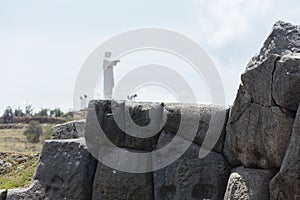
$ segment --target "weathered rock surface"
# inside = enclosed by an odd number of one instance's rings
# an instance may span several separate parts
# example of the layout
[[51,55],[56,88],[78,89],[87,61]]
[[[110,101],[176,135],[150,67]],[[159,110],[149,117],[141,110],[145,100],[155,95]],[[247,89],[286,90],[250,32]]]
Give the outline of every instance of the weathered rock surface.
[[292,25],[292,24],[281,21],[279,21],[275,23],[275,24],[272,31],[264,43],[263,46],[258,54],[252,58],[247,67],[248,68],[255,67],[253,66],[258,66],[266,59],[272,54],[276,54],[281,56],[292,53],[296,53],[300,52],[300,30],[299,26]]
[[277,174],[272,180],[270,184],[270,199],[274,200],[295,199],[300,198],[300,108],[299,106],[293,129],[293,130],[288,148],[287,149],[282,165],[279,172]]
[[94,175],[97,165],[97,161],[88,153],[83,137],[82,139],[64,140],[52,140],[46,141],[43,147],[40,158],[33,180],[38,180],[39,182],[45,190],[45,196],[50,199],[91,199],[93,182]]
[[[191,140],[197,144],[207,146],[207,144],[203,143],[208,132],[209,128],[213,128],[213,126],[221,126],[216,128],[212,131],[218,131],[218,133],[215,133],[216,137],[218,138],[214,146],[212,146],[214,151],[221,153],[223,149],[225,134],[225,130],[226,126],[225,125],[228,117],[229,111],[229,107],[227,106],[206,105],[186,104],[177,104],[165,104],[165,114],[167,117],[167,119],[163,129],[172,134],[177,134],[179,129],[180,125],[184,125],[186,127],[193,127],[195,123],[197,127],[197,132],[194,138],[189,137],[190,134],[182,135],[185,139]],[[221,125],[216,125],[216,121],[221,123]],[[221,118],[216,117],[215,115],[221,116]],[[212,120],[216,120],[213,125]],[[209,134],[215,134],[210,132]]]
[[[135,121],[140,126],[145,126],[149,124],[150,120],[148,114],[151,108],[157,109],[156,116],[162,115],[161,105],[158,103],[143,103],[139,105],[133,105],[133,107],[126,106],[124,101],[110,101],[96,100],[90,102],[88,111],[87,120],[87,129],[85,135],[85,137],[87,140],[88,147],[93,148],[95,153],[100,150],[97,147],[105,145],[110,145],[105,142],[101,136],[101,133],[105,134],[108,139],[115,145],[119,147],[129,148],[146,151],[152,151],[155,147],[159,131],[151,137],[145,138],[140,138],[136,137],[126,134],[126,130],[132,129],[132,123],[129,123],[128,117],[125,121],[125,107],[130,110],[130,115],[133,121]],[[96,138],[101,138],[97,141]],[[138,135],[141,133],[135,133]],[[160,124],[157,125],[160,127]]]
[[[18,189],[20,188],[14,189],[12,189],[8,190],[6,199],[9,200],[21,200],[19,199],[26,200],[40,200],[49,199],[45,197],[45,190],[43,186],[38,182],[40,181],[33,181],[29,187],[28,188],[24,188]],[[5,199],[4,197],[3,200]]]
[[240,199],[247,200],[269,200],[269,183],[275,172],[275,171],[257,169],[253,169],[241,167],[237,167],[239,168],[234,169],[231,174],[228,182],[225,195],[223,200],[242,200]]
[[73,121],[62,124],[57,125],[52,128],[52,139],[73,139],[81,137],[84,137],[85,125],[85,120],[76,120],[78,121]]
[[[223,199],[227,181],[230,173],[230,167],[229,165],[222,155],[211,151],[207,156],[202,159],[199,159],[199,152],[200,146],[194,143],[190,147],[180,158],[170,165],[162,169],[153,172],[154,184],[154,189],[155,199],[169,200],[180,199]],[[174,136],[169,133],[163,132],[159,139],[158,148],[165,146]],[[173,151],[178,151],[178,148],[174,147]]]
[[280,58],[277,56],[272,54],[264,60],[260,65],[249,68],[241,75],[242,82],[245,88],[251,97],[252,102],[255,103],[265,106],[272,106],[272,87],[273,73],[275,66],[275,62]]
[[238,120],[234,123],[229,123],[227,127],[227,133],[226,142],[236,158],[246,167],[256,167],[268,169],[279,169],[289,142],[291,132],[294,120],[294,114],[277,107],[267,107],[256,104],[251,104],[242,114]]
[[[300,54],[299,53],[295,54],[288,54],[282,57],[276,63],[275,72],[274,70],[273,80],[272,95],[276,105],[292,111],[297,111],[298,105],[300,101]],[[300,29],[299,32],[300,35]]]
[[299,60],[300,46],[300,26],[297,26],[280,21],[275,24],[271,33],[266,40],[258,55],[257,55],[248,63],[246,72],[243,74],[242,79],[245,86],[251,95],[253,102],[266,106],[277,105],[292,111],[297,111],[298,105],[300,98],[299,90],[300,86]]
[[136,199],[141,199],[150,200],[154,199],[153,196],[153,185],[152,174],[151,172],[147,173],[139,173],[139,174],[123,172],[112,169],[106,166],[99,162],[95,176],[93,188],[93,193],[92,200],[108,200],[115,199],[113,200]]
[[[88,146],[93,151],[95,156],[99,151],[99,146],[110,145],[104,141],[99,141],[95,138],[100,138],[101,130],[111,142],[118,147],[135,149],[145,151],[152,151],[155,147],[161,130],[164,129],[174,134],[178,132],[180,124],[184,124],[185,128],[196,126],[194,137],[190,137],[191,134],[186,134],[184,137],[197,143],[202,145],[207,135],[207,131],[212,124],[212,116],[214,115],[225,116],[221,119],[214,117],[214,120],[221,121],[219,127],[215,129],[217,140],[213,146],[213,151],[222,152],[225,134],[225,128],[224,124],[227,119],[229,108],[225,106],[202,105],[184,104],[180,104],[140,103],[126,103],[123,101],[92,101],[89,106],[89,110],[87,118],[87,128],[85,136]],[[114,114],[112,114],[112,105],[115,109]],[[217,126],[215,122],[214,126]]]
[[240,84],[237,94],[237,96],[233,104],[233,107],[236,109],[230,109],[230,113],[228,121],[228,123],[233,123],[238,120],[244,111],[250,106],[251,102],[251,97],[247,90],[246,90],[244,85],[242,84]]

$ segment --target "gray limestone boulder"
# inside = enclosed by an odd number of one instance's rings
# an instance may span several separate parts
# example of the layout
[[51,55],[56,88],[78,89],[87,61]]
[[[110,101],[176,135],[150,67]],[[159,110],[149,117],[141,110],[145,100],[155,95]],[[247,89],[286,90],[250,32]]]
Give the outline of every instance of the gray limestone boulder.
[[7,197],[5,198],[3,198],[3,200],[7,199],[8,200],[21,200],[19,199],[26,200],[41,200],[50,199],[45,197],[45,188],[39,183],[40,182],[36,180],[32,182],[28,188],[21,188],[13,189],[9,189],[7,193]]
[[[294,122],[294,113],[285,110],[277,107],[267,107],[256,104],[251,104],[241,115],[237,121],[228,123],[227,128],[226,143],[225,147],[231,150],[233,156],[242,163],[245,167],[254,168],[275,169],[279,169],[289,142],[293,124]],[[225,154],[226,158],[227,154]]]
[[45,196],[50,199],[91,199],[92,192],[93,180],[97,164],[97,162],[88,151],[83,138],[79,139],[67,140],[52,140],[46,141],[43,147],[38,165],[34,175],[33,180],[38,180],[39,182],[45,190]]
[[270,199],[275,200],[296,199],[300,199],[300,141],[300,106],[298,110],[293,128],[293,130],[289,144],[280,170],[272,180],[270,184]]
[[[199,157],[199,152],[200,146],[194,143],[193,142],[189,149],[177,160],[168,166],[159,170],[153,172],[154,186],[154,191],[155,199],[159,200],[192,199],[190,200],[199,199],[210,199],[214,200],[218,199],[222,199],[226,188],[226,184],[230,173],[230,167],[228,163],[221,154],[212,151],[205,157],[201,159]],[[167,144],[173,139],[174,135],[164,131],[161,135],[159,139],[157,148],[159,149]],[[172,152],[178,151],[180,147],[177,146],[170,150]],[[182,138],[183,144],[185,139]],[[154,157],[153,159],[159,159]]]
[[84,137],[85,125],[85,120],[76,120],[78,121],[73,121],[62,124],[57,125],[52,128],[52,139],[73,139],[77,138]]
[[242,167],[235,168],[232,172],[229,178],[225,195],[223,200],[242,200],[240,199],[247,200],[269,200],[269,183],[271,179],[275,173],[275,171],[271,170],[254,169],[246,168]]

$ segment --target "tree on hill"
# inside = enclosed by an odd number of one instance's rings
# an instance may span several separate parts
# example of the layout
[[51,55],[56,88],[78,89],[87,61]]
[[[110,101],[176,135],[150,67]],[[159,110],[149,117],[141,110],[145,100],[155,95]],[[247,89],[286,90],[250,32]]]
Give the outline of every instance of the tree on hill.
[[33,109],[32,105],[28,104],[30,105],[26,105],[25,110],[25,114],[28,116],[32,116],[33,114]]
[[14,114],[14,116],[19,117],[21,117],[25,115],[22,110],[21,108],[20,110],[20,106],[19,108],[15,109]]
[[59,109],[61,108],[55,108],[54,110],[50,110],[50,117],[61,117],[64,113]]
[[12,108],[9,106],[8,106],[4,112],[3,117],[3,123],[7,124],[8,123],[12,123],[13,121],[14,116]]
[[48,111],[49,113],[49,109],[40,108],[42,109],[36,114],[34,115],[42,117],[48,117],[49,116]]

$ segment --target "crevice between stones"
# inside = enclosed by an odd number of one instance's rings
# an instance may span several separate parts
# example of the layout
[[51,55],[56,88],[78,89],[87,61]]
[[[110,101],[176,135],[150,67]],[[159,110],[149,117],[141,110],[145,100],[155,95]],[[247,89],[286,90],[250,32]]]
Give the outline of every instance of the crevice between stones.
[[271,94],[272,104],[274,104],[274,106],[278,107],[287,111],[292,112],[296,114],[296,112],[292,110],[290,110],[279,105],[276,101],[273,95],[273,87],[274,77],[275,71],[277,67],[277,63],[280,59],[281,60],[282,57],[277,57],[273,64],[274,66],[272,73],[272,77],[271,88]]
[[273,89],[274,75],[277,67],[277,63],[281,58],[282,57],[277,57],[274,62],[273,65],[274,66],[273,69],[272,73],[271,86],[271,96],[272,102],[274,105],[278,105],[277,104],[273,95]]
[[[243,109],[236,119],[237,120],[231,121],[233,122],[229,121],[230,117],[230,113],[229,112],[228,122],[227,123],[229,124],[233,124],[239,120],[243,114],[249,107],[249,105],[251,105],[252,101],[252,97],[251,100],[250,104],[245,108],[246,109]],[[231,109],[232,109],[231,107],[230,111],[231,113]]]

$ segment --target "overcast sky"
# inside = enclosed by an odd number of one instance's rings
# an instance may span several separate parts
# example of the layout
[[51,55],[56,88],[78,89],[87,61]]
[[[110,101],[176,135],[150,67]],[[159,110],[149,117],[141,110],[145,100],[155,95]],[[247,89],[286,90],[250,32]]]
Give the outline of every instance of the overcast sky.
[[[1,95],[0,102],[0,115],[7,105],[15,107],[19,106],[23,109],[27,101],[37,109],[42,107],[51,108],[59,107],[66,111],[73,107],[73,91],[77,75],[84,61],[93,50],[103,42],[116,34],[138,28],[151,27],[170,29],[186,35],[200,44],[216,64],[224,84],[227,104],[232,104],[240,81],[240,76],[249,60],[259,49],[276,21],[281,20],[293,23],[300,24],[300,7],[297,0],[283,1],[275,0],[187,0],[183,1],[171,0],[154,0],[148,1],[138,0],[118,1],[114,0],[104,1],[54,0],[47,0],[43,1],[35,0],[18,1],[14,0],[0,0],[0,91]],[[157,95],[154,90],[150,95],[156,100]],[[141,90],[141,96],[145,95]]]

